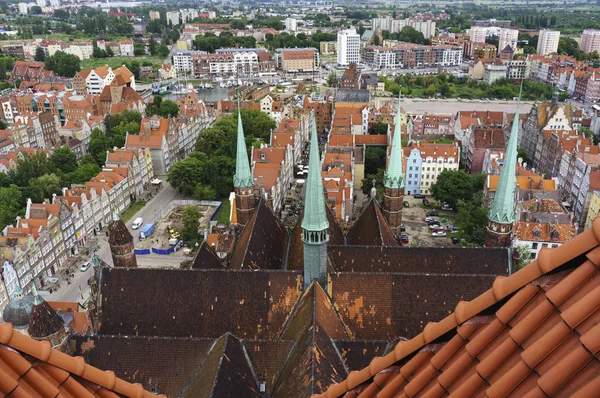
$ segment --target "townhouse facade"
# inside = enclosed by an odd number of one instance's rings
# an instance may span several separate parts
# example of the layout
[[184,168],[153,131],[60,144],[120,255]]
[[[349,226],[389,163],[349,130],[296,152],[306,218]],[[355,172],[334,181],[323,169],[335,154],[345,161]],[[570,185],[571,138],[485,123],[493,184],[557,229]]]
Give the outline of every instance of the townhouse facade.
[[456,46],[445,45],[429,46],[406,43],[402,43],[391,47],[386,47],[368,46],[362,49],[361,52],[363,62],[372,67],[378,69],[406,69],[421,68],[443,66],[455,66],[461,64],[463,60],[463,48]]

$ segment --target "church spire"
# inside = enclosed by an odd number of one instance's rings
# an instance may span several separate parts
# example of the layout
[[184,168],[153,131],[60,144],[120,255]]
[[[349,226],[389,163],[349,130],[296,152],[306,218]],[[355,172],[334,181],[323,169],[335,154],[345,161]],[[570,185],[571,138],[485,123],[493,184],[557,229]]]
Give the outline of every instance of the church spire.
[[320,160],[318,138],[316,130],[316,122],[313,111],[312,118],[312,129],[310,145],[309,164],[309,172],[306,184],[306,190],[304,216],[301,226],[303,231],[302,239],[304,246],[304,284],[305,288],[309,286],[313,279],[317,279],[323,288],[326,288],[327,282],[327,243],[329,239],[328,230],[329,225],[326,214],[325,201],[323,189]]
[[394,134],[392,140],[392,145],[389,163],[384,178],[384,186],[388,188],[403,188],[405,185],[404,180],[402,160],[401,135],[401,127],[405,122],[405,121],[401,114],[401,93],[399,94],[398,107],[396,117]]
[[488,225],[486,231],[485,246],[492,247],[506,247],[510,246],[512,230],[512,226],[514,222],[515,206],[516,173],[517,153],[517,145],[519,130],[519,111],[521,94],[520,94],[512,126],[509,140],[507,145],[502,168],[496,191],[490,211],[488,215]]
[[237,140],[236,167],[234,178],[234,187],[251,187],[254,185],[249,163],[244,134],[239,103],[238,100],[238,117]]

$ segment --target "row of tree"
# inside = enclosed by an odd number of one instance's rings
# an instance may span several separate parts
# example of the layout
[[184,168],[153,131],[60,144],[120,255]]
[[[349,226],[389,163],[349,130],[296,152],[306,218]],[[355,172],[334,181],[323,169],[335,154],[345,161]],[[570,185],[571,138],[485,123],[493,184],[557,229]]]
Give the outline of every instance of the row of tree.
[[[177,163],[170,168],[168,176],[168,182],[182,193],[203,200],[210,200],[227,197],[233,188],[232,177],[235,170],[237,123],[237,113],[222,119],[211,127],[199,133],[195,149],[189,157]],[[241,112],[247,147],[269,140],[270,131],[276,127],[275,123],[269,116],[259,111],[250,110]]]
[[320,42],[325,41],[333,41],[337,40],[336,34],[331,33],[327,33],[317,30],[309,39],[305,33],[300,33],[296,35],[291,35],[285,32],[283,32],[277,35],[269,34],[271,33],[266,34],[266,40],[268,48],[271,50],[278,48],[294,48],[313,47],[319,49]]
[[203,34],[195,36],[194,44],[196,49],[213,53],[218,49],[221,48],[233,47],[252,48],[256,47],[256,39],[252,36],[235,36],[230,32],[222,32],[218,37],[213,33],[210,32]]

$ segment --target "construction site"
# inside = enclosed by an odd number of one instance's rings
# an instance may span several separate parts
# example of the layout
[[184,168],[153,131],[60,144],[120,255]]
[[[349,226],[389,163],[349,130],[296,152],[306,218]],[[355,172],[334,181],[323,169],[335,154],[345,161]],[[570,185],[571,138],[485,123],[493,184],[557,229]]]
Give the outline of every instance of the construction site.
[[[153,224],[152,232],[148,238],[139,240],[139,235],[137,236],[136,249],[167,248],[175,244],[179,237],[179,233],[183,228],[182,210],[187,206],[181,205],[175,205],[169,209],[166,213],[158,218]],[[192,205],[198,208],[202,216],[199,221],[199,232],[202,234],[209,229],[209,224],[211,219],[217,208],[213,206],[197,205]]]

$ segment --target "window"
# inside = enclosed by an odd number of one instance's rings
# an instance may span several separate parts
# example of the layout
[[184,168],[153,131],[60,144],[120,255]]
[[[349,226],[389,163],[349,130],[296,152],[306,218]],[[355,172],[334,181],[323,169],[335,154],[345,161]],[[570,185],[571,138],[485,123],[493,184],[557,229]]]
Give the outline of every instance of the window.
[[532,248],[533,250],[537,250],[538,248],[538,243],[532,243]]

